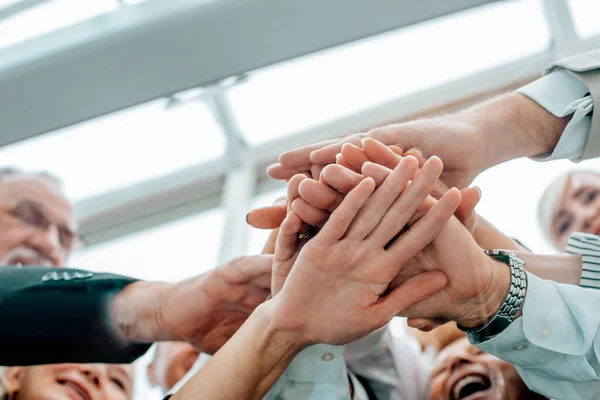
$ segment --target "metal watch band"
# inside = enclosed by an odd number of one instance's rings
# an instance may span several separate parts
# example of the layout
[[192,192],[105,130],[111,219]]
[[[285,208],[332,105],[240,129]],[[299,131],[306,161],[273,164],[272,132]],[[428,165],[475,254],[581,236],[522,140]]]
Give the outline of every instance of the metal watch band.
[[527,277],[524,268],[524,261],[519,258],[515,253],[504,250],[487,250],[485,253],[496,260],[504,263],[509,266],[511,273],[511,283],[506,297],[503,304],[493,318],[487,324],[478,326],[473,328],[457,327],[471,335],[476,335],[480,340],[490,338],[500,333],[512,323],[516,314],[524,302],[527,285]]

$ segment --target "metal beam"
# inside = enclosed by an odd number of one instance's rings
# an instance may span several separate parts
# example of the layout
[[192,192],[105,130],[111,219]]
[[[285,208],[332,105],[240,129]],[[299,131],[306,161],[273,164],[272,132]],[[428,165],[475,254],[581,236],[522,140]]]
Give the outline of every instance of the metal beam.
[[232,170],[228,173],[222,195],[222,201],[226,214],[222,240],[219,255],[218,266],[233,258],[246,254],[247,239],[249,232],[249,228],[245,220],[245,216],[250,209],[253,196],[255,191],[256,175],[256,171],[250,168],[237,168]]
[[146,229],[167,221],[180,218],[218,206],[221,202],[222,189],[229,166],[227,158],[188,168],[179,172],[129,187],[104,194],[76,204],[76,213],[80,221],[80,230],[86,244],[91,245],[103,242],[122,235]]
[[552,38],[552,47],[555,53],[556,59],[581,52],[581,47],[583,43],[578,37],[576,33],[569,5],[566,0],[543,0],[543,6],[544,12]]
[[493,0],[369,0],[172,0],[146,2],[101,16],[0,51],[0,114],[1,127],[0,146],[8,144],[191,88],[208,84],[282,61],[490,2]]
[[8,18],[20,13],[48,2],[53,0],[21,0],[0,9],[0,21]]

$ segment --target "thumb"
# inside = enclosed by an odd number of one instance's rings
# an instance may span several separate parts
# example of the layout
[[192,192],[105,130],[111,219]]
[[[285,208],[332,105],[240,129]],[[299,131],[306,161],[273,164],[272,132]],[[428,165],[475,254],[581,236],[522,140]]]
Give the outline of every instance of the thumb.
[[471,231],[475,222],[475,207],[479,202],[481,198],[481,190],[476,187],[468,187],[461,190],[462,200],[459,206],[456,211],[456,216],[467,229]]
[[428,298],[446,287],[448,281],[446,275],[439,271],[431,271],[412,277],[386,295],[379,302],[376,307],[379,308],[381,318],[380,322],[386,323],[392,318],[411,306],[420,302]]

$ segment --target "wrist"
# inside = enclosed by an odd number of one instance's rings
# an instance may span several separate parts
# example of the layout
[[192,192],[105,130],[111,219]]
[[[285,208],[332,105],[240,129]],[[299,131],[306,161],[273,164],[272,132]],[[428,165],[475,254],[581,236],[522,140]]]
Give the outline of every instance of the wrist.
[[489,167],[513,159],[521,157],[530,157],[540,154],[552,152],[568,122],[568,118],[559,118],[554,116],[545,109],[524,95],[517,93],[509,93],[465,111],[464,115],[473,122],[477,130],[482,136],[481,140],[485,142],[488,153],[486,157]]
[[162,304],[166,293],[172,285],[165,283],[158,283],[139,281],[131,284],[126,287],[111,300],[109,307],[109,316],[111,325],[115,330],[118,336],[125,341],[130,343],[139,342],[147,343],[164,340],[171,340],[174,338],[164,330],[161,323],[162,317]]
[[297,330],[291,329],[284,324],[280,322],[282,320],[277,316],[278,306],[278,297],[274,297],[257,307],[254,313],[264,328],[262,330],[261,351],[276,351],[282,355],[295,355],[307,347],[313,344],[307,337]]
[[507,265],[486,256],[487,259],[483,268],[490,271],[489,277],[484,287],[477,296],[469,301],[469,310],[462,319],[455,322],[466,328],[472,328],[487,324],[496,314],[500,309],[504,302],[509,291],[511,282],[511,274],[510,269]]

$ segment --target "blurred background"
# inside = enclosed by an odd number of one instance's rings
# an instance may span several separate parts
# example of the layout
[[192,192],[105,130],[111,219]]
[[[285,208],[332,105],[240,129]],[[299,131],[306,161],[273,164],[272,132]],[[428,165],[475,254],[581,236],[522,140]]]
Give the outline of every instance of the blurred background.
[[[471,0],[301,0],[0,0],[0,166],[15,166],[31,170],[48,170],[63,179],[67,195],[75,204],[86,246],[71,258],[69,265],[130,275],[144,279],[174,281],[198,274],[238,255],[259,252],[268,233],[247,228],[244,214],[255,207],[269,204],[285,191],[284,183],[268,180],[264,170],[283,150],[393,122],[454,111],[518,87],[538,77],[543,67],[555,59],[600,47],[599,0],[523,0],[501,1]],[[517,160],[492,168],[475,181],[484,193],[477,211],[505,232],[540,252],[551,252],[537,228],[536,210],[541,191],[558,173],[574,166],[568,161],[541,165],[530,160]],[[138,363],[137,399],[160,398],[147,386],[144,371],[148,356]],[[586,166],[600,167],[596,160]]]

